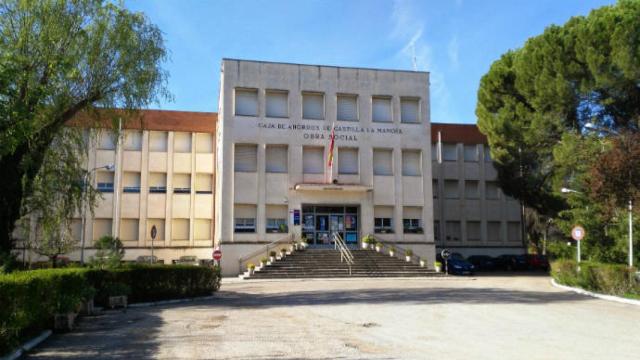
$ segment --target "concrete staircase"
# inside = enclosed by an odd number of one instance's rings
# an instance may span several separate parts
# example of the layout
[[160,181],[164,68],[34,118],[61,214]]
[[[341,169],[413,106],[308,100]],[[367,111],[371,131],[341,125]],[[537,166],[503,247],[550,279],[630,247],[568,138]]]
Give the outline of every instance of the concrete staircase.
[[416,277],[439,276],[435,271],[420,267],[419,265],[407,262],[395,257],[391,257],[387,254],[379,253],[372,250],[351,250],[355,260],[349,275],[349,267],[344,263],[340,261],[340,253],[332,249],[308,249],[301,252],[297,251],[283,259],[265,267],[246,278],[251,279],[313,278],[337,278],[360,277]]

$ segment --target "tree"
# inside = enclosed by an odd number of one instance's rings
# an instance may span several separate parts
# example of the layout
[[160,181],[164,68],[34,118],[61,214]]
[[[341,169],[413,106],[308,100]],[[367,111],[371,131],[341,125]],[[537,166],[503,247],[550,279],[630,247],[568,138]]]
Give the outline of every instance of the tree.
[[125,250],[121,241],[119,238],[110,236],[103,236],[95,244],[97,250],[94,257],[91,257],[90,261],[91,265],[102,269],[107,268],[115,268],[119,266],[121,261],[125,254]]
[[540,35],[529,39],[522,48],[508,52],[495,62],[481,80],[476,111],[479,129],[487,136],[501,185],[506,194],[516,198],[542,214],[553,215],[568,206],[553,184],[559,173],[569,175],[561,179],[570,187],[585,187],[566,167],[571,165],[556,157],[557,148],[562,147],[566,134],[584,135],[586,122],[618,131],[625,129],[637,133],[640,122],[640,89],[637,85],[640,78],[640,0],[621,0],[615,5],[595,9],[586,17],[574,17],[563,26],[550,26]]
[[[51,144],[68,122],[84,112],[89,125],[101,117],[126,116],[158,99],[169,97],[165,84],[167,75],[160,65],[167,58],[161,31],[142,14],[131,12],[119,5],[99,0],[53,1],[7,0],[0,3],[0,166],[3,172],[0,183],[0,253],[7,253],[13,246],[11,235],[17,219],[24,214],[24,201],[34,193],[35,183]],[[121,112],[95,110],[121,108]],[[78,173],[76,178],[80,179],[83,173]],[[76,163],[80,163],[80,158],[76,157]]]

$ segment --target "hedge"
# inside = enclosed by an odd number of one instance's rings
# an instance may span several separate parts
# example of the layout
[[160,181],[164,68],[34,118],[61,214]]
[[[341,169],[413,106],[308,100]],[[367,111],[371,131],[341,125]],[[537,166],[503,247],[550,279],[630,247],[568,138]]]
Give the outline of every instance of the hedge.
[[558,260],[551,263],[551,274],[555,280],[559,283],[570,286],[578,287],[595,292],[619,296],[640,295],[640,283],[636,277],[636,269],[620,264],[608,264],[589,262],[581,262],[579,272],[575,260]]
[[4,354],[17,346],[22,339],[33,335],[44,329],[53,327],[53,314],[77,311],[83,301],[93,296],[97,304],[106,305],[108,295],[122,295],[114,293],[128,288],[129,303],[152,301],[207,295],[218,289],[220,285],[220,268],[188,266],[131,265],[122,268],[103,270],[85,268],[47,269],[16,272],[0,276],[0,354]]

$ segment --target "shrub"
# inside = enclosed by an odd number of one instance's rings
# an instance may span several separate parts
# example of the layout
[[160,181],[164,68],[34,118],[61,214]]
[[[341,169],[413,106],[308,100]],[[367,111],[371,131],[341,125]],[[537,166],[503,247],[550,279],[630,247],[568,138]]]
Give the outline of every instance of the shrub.
[[274,251],[270,251],[269,255],[271,256],[269,257],[275,257],[276,256],[276,252]]
[[74,311],[79,307],[82,301],[92,296],[93,291],[85,276],[85,270],[79,269],[47,269],[43,270],[23,271],[0,276],[0,354],[7,352],[16,346],[22,337],[32,335],[52,325],[52,318],[55,313],[64,313]]
[[43,329],[52,327],[54,313],[64,313],[78,310],[81,302],[94,296],[97,304],[105,306],[110,295],[129,295],[129,303],[151,301],[208,295],[220,287],[220,267],[215,268],[184,265],[167,266],[163,265],[138,265],[126,266],[115,269],[95,269],[85,268],[47,269],[16,272],[0,276],[0,354],[6,353],[17,345],[21,339],[35,334]]
[[409,256],[409,257],[413,256],[413,252],[412,249],[406,249],[405,252],[405,256]]
[[552,275],[557,282],[570,286],[577,286],[592,291],[600,293],[622,296],[640,294],[640,284],[635,277],[635,268],[630,269],[626,265],[616,264],[607,264],[591,262],[581,262],[580,267],[580,271],[577,271],[576,262],[571,260],[559,260],[552,263]]

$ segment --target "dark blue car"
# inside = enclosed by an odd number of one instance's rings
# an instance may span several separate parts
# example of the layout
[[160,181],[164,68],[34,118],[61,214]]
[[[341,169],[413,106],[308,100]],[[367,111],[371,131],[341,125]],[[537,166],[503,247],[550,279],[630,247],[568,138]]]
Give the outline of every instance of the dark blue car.
[[[449,274],[458,275],[473,275],[475,271],[474,265],[467,261],[461,254],[457,253],[452,253],[450,257],[447,261],[446,268]],[[444,260],[439,259],[443,264],[445,266]]]

